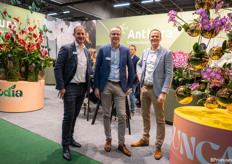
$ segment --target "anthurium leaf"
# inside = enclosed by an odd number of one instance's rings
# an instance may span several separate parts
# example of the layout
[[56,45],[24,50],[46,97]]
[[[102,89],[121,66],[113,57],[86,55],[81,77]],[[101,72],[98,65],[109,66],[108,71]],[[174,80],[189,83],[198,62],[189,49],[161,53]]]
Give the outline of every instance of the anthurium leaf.
[[12,5],[14,5],[15,1],[16,0],[11,0]]
[[21,1],[17,0],[17,4],[21,4]]
[[2,11],[0,10],[2,17],[3,20],[5,17]]
[[46,32],[46,25],[43,25],[43,31]]
[[52,31],[48,30],[49,33],[52,33]]
[[228,63],[224,63],[222,67],[225,69],[227,64]]

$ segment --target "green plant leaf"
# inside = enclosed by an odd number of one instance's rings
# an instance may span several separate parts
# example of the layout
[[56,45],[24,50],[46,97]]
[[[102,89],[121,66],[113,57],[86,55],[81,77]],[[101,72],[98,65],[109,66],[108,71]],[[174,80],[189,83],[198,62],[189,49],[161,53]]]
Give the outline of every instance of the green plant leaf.
[[192,91],[191,94],[194,95],[200,95],[204,94],[204,92],[196,90],[194,91]]
[[189,28],[189,25],[185,23],[186,24],[182,25],[182,29],[183,27],[186,33]]
[[200,21],[196,19],[194,19],[195,22],[200,23]]
[[207,15],[210,21],[210,10],[209,9],[205,10],[207,11]]
[[2,17],[2,19],[5,19],[5,17],[2,11],[0,10]]
[[12,5],[14,5],[15,1],[16,0],[11,0]]
[[199,44],[196,42],[193,47],[193,49],[195,52],[199,52]]
[[17,0],[17,4],[21,4],[21,1]]
[[227,34],[227,37],[230,39],[232,39],[232,32],[231,32]]
[[224,40],[223,44],[222,42],[222,50],[224,50],[228,47],[226,46],[227,44],[227,40]]

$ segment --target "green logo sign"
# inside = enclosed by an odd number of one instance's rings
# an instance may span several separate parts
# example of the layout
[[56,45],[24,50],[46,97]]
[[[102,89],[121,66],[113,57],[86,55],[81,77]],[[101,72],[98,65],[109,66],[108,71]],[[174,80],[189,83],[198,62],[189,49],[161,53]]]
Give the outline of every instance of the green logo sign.
[[23,96],[23,92],[20,90],[16,90],[15,87],[16,89],[16,85],[12,85],[11,87],[5,90],[0,89],[0,99],[1,101],[6,100],[8,100],[10,102],[13,100],[19,101],[18,102],[22,100]]

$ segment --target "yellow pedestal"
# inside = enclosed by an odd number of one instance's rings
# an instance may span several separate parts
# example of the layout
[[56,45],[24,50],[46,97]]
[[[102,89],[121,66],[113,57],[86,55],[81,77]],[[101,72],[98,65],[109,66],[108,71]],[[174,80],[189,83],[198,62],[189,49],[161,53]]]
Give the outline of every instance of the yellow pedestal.
[[20,81],[16,82],[11,82],[3,80],[0,80],[0,111],[5,112],[25,112],[38,110],[43,108],[44,104],[44,87],[45,83],[43,79],[37,82]]
[[192,163],[196,164],[205,163],[215,163],[222,162],[228,163],[228,161],[232,159],[231,157],[232,151],[232,141],[231,143],[232,135],[232,114],[228,112],[224,109],[213,109],[211,110],[204,107],[193,106],[177,107],[174,112],[174,116],[171,147],[170,154],[170,164],[185,164]]

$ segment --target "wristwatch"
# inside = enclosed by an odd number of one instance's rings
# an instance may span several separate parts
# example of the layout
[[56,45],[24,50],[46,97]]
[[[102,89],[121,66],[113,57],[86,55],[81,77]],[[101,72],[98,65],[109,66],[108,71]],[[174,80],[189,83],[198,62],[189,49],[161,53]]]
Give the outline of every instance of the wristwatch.
[[162,92],[160,92],[166,95],[168,93]]

